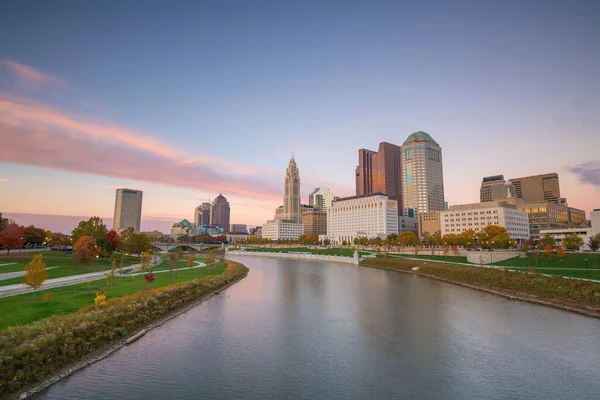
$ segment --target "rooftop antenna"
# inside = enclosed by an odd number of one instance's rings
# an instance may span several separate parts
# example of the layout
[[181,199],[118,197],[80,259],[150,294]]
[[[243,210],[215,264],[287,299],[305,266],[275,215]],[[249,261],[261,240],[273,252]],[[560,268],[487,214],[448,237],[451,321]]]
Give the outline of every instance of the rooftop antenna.
[[295,156],[293,151],[292,154],[291,158],[294,159],[294,155]]

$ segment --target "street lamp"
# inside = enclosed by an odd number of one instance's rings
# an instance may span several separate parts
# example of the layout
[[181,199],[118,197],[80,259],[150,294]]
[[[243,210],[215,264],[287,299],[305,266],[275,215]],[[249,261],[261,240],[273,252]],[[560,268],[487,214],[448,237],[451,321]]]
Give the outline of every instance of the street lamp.
[[587,257],[585,260],[586,268],[586,277],[590,278],[589,277],[588,262],[588,261]]

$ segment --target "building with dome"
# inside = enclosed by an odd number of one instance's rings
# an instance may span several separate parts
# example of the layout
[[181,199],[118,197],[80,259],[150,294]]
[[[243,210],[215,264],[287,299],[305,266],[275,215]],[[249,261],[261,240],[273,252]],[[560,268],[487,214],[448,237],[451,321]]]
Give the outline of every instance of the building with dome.
[[444,193],[442,151],[438,143],[427,132],[419,131],[409,135],[401,147],[402,161],[402,199],[403,215],[409,217],[417,217],[419,213],[423,213],[433,211],[444,210]]

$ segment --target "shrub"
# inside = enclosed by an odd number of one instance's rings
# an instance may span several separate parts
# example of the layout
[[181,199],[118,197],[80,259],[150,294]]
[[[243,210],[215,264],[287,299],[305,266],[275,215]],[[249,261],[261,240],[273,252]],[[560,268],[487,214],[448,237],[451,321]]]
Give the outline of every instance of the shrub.
[[91,305],[71,314],[52,316],[27,325],[6,328],[0,332],[0,398],[19,390],[28,384],[39,381],[59,369],[94,351],[101,349],[130,332],[135,332],[149,323],[203,296],[212,291],[220,289],[241,278],[247,273],[247,268],[240,264],[227,260],[228,266],[222,274],[195,280],[178,283],[109,300],[101,308]]

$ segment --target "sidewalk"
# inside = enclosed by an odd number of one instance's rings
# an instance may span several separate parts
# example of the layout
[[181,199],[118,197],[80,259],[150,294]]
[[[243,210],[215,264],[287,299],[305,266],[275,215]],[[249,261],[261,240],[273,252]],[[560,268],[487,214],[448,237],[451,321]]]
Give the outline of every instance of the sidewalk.
[[[105,279],[107,273],[110,273],[110,270],[106,270],[98,272],[76,275],[46,280],[41,287],[37,289],[39,291],[54,288],[68,286],[85,282]],[[16,284],[14,285],[0,286],[0,298],[18,295],[26,293],[33,293],[34,290],[22,284]],[[153,256],[152,261],[152,267],[162,263],[163,259],[158,256]],[[140,264],[136,264],[127,267],[128,270],[133,271],[139,270]]]

